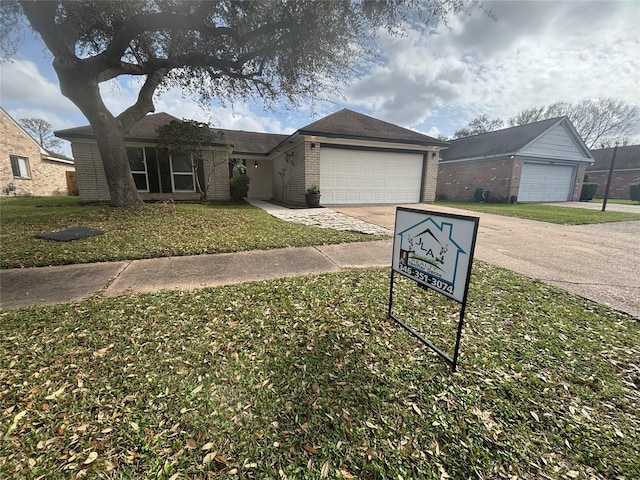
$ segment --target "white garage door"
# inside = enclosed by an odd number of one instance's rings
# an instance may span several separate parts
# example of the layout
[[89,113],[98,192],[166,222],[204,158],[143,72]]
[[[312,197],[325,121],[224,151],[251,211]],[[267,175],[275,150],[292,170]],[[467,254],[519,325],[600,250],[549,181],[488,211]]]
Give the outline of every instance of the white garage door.
[[420,199],[420,192],[423,158],[422,154],[414,154],[335,149],[323,147],[320,153],[320,187],[323,204],[406,203],[418,203]]
[[517,198],[519,202],[543,202],[566,201],[570,199],[573,185],[574,167],[563,165],[557,165],[530,163],[525,162],[523,165],[518,196]]

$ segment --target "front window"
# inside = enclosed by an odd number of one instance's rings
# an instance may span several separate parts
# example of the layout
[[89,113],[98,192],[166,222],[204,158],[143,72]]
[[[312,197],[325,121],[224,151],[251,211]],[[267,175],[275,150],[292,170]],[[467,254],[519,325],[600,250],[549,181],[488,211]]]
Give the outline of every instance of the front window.
[[126,149],[132,175],[138,191],[145,192],[149,192],[149,187],[147,166],[144,149],[141,147],[127,147]]
[[183,153],[178,153],[176,152],[171,154],[171,170],[173,191],[177,192],[181,191],[190,192],[195,192],[195,181],[193,165],[188,155]]
[[30,178],[30,172],[28,158],[15,155],[10,155],[10,158],[13,176],[17,178]]

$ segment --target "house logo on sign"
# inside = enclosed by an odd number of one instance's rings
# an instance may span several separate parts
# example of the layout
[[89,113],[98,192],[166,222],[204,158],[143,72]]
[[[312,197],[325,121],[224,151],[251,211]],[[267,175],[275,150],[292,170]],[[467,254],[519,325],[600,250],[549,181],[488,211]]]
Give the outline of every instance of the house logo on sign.
[[431,277],[435,278],[454,286],[459,255],[466,253],[452,238],[453,224],[443,221],[439,224],[430,217],[425,220],[406,229],[398,234],[401,240],[400,247],[400,265],[410,267]]

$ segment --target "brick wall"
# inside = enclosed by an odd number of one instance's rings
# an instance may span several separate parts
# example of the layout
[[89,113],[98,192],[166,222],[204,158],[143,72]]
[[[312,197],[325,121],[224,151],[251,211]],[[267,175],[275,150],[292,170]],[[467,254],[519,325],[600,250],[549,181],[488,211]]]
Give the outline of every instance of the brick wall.
[[422,182],[423,182],[424,187],[421,200],[422,203],[432,203],[436,197],[439,162],[440,161],[439,152],[428,152],[426,155],[426,168],[424,169]]
[[81,202],[110,202],[110,194],[100,155],[96,144],[92,143],[86,143],[72,142],[72,149],[74,157],[76,170],[76,179],[78,187]]
[[[614,171],[612,175],[608,198],[623,199],[629,199],[629,193],[630,185],[635,184],[640,184],[640,169],[632,169],[634,170]],[[608,177],[608,171],[588,171],[589,182],[598,183],[598,189],[595,196],[603,199],[605,191]]]
[[229,170],[228,163],[231,149],[226,150],[218,150],[205,152],[204,174],[205,180],[204,188],[208,182],[207,195],[207,199],[214,201],[226,201],[230,200]]
[[320,143],[318,142],[305,141],[304,145],[305,167],[305,178],[304,191],[313,185],[320,186]]
[[583,180],[586,169],[590,164],[583,163],[578,165],[576,175],[574,187],[571,198],[571,201],[579,201],[583,184]]
[[[73,142],[72,147],[76,165],[76,176],[81,202],[110,202],[110,194],[100,155],[96,144]],[[228,170],[228,150],[216,150],[205,154],[204,170],[205,184],[201,186],[205,188],[208,184],[207,194],[208,200],[217,201],[226,201],[230,199],[229,175]],[[140,197],[146,201],[168,200],[172,199],[180,201],[200,201],[200,194],[196,192],[150,193],[139,192]]]
[[[286,152],[284,152],[276,157],[273,162],[273,192],[274,200],[292,206],[305,206],[305,197],[307,177],[305,175],[306,170],[305,165],[305,153],[307,148],[311,151],[310,147],[307,142],[301,142]],[[319,145],[316,143],[316,148],[312,150],[318,150],[318,161],[317,185],[319,184]],[[315,178],[313,172],[309,178]]]
[[[13,120],[0,109],[0,195],[32,195],[36,196],[67,195],[68,191],[66,177],[66,172],[75,170],[73,165],[43,159],[40,148],[34,140],[15,124]],[[14,177],[11,166],[10,155],[15,155],[27,158],[30,176],[25,178],[19,177]],[[15,191],[11,192],[7,191],[9,184],[13,184]]]
[[497,159],[477,160],[463,162],[439,163],[436,195],[438,199],[448,200],[471,201],[477,188],[489,189],[490,201],[497,202],[508,202],[512,195],[517,195],[517,187],[519,183],[522,165],[520,160],[505,157]]

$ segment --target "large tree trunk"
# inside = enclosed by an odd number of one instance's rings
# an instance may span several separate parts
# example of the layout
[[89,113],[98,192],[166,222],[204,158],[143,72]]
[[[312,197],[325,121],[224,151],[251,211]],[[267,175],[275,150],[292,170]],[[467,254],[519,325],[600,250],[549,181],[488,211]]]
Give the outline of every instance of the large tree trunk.
[[[124,137],[125,131],[120,120],[114,117],[104,104],[101,97],[97,80],[76,67],[71,69],[67,63],[54,60],[54,67],[58,74],[62,93],[70,99],[82,112],[88,120],[92,128],[101,158],[110,194],[110,205],[115,207],[130,206],[139,206],[143,204],[134,182],[126,152]],[[145,115],[146,111],[141,109],[135,111],[135,119],[133,112],[131,123]]]
[[57,2],[42,2],[22,1],[21,5],[34,30],[40,33],[43,40],[54,56],[53,66],[60,81],[61,92],[79,108],[88,120],[93,130],[102,160],[110,194],[111,206],[137,206],[143,203],[137,191],[128,160],[123,136],[130,127],[147,113],[153,110],[152,94],[166,71],[161,69],[156,74],[149,75],[136,104],[121,114],[126,120],[116,119],[106,107],[100,95],[99,82],[112,65],[100,55],[82,60],[75,55],[75,48],[79,33],[71,22],[56,23],[56,17],[59,6]]
[[110,194],[110,205],[114,207],[129,206],[138,206],[143,204],[136,187],[131,171],[126,151],[124,139],[118,122],[110,113],[106,119],[104,115],[99,115],[99,119],[90,122],[94,132],[102,161]]

